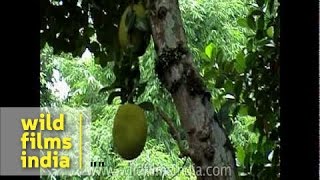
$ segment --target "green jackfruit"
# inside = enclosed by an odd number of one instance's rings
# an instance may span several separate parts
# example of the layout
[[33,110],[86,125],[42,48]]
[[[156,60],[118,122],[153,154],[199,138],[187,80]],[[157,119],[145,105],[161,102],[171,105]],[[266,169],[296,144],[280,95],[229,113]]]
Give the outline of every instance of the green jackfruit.
[[118,35],[120,46],[125,53],[129,55],[130,54],[135,57],[137,57],[141,56],[145,53],[149,43],[151,34],[147,15],[146,10],[143,5],[141,1],[139,3],[131,5],[128,6],[123,13],[119,24],[119,28]]
[[143,109],[137,105],[133,104],[125,104],[120,106],[116,114],[114,119],[113,130],[113,141],[116,152],[123,158],[127,160],[132,160],[140,155],[144,148],[147,136],[147,123],[145,115]]

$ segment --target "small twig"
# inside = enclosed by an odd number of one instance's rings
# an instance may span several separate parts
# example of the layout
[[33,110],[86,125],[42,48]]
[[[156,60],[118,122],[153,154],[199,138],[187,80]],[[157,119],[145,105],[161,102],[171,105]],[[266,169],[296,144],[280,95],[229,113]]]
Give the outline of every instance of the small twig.
[[185,157],[186,157],[190,156],[190,152],[186,149],[185,148],[182,143],[181,137],[179,133],[175,127],[173,122],[171,118],[164,112],[158,107],[156,107],[157,112],[159,113],[162,118],[168,125],[171,130],[171,132],[170,132],[173,137],[177,142],[178,147],[181,153],[180,158]]

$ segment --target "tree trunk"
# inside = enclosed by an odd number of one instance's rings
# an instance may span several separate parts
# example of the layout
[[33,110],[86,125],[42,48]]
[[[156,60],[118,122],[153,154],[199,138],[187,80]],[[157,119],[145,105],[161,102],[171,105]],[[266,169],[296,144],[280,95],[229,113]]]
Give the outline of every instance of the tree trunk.
[[234,151],[224,130],[216,119],[214,119],[214,112],[212,104],[210,100],[211,97],[206,88],[193,62],[192,56],[187,47],[187,42],[184,30],[179,7],[178,0],[149,0],[147,6],[149,10],[152,34],[157,55],[156,66],[156,72],[163,86],[170,92],[179,115],[182,126],[187,135],[188,149],[185,154],[191,158],[194,164],[195,173],[198,179],[220,179],[227,180],[236,179],[236,169]]

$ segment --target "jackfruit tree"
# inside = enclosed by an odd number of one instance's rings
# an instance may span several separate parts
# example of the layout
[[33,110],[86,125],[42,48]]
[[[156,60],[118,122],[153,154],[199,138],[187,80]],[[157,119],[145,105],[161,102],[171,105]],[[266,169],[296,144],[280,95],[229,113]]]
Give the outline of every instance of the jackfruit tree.
[[[211,173],[206,170],[209,167],[218,167],[229,166],[232,170],[230,176],[223,177],[226,179],[235,179],[235,159],[233,150],[226,134],[215,118],[213,108],[210,102],[210,93],[208,93],[194,65],[192,56],[187,46],[187,39],[185,35],[177,0],[173,1],[164,1],[158,0],[145,2],[148,12],[152,29],[151,30],[155,49],[157,54],[156,63],[156,72],[163,85],[171,94],[179,114],[182,127],[187,133],[187,138],[189,147],[181,152],[183,156],[187,156],[191,158],[195,167],[202,167],[202,172]],[[63,52],[72,52],[74,56],[82,55],[86,47],[95,55],[98,63],[104,66],[110,61],[115,61],[114,72],[117,78],[111,86],[105,88],[104,90],[111,90],[116,89],[110,95],[110,102],[115,96],[120,96],[123,103],[133,101],[131,97],[143,88],[143,85],[139,84],[139,69],[133,66],[130,61],[121,60],[121,54],[117,37],[119,24],[122,13],[133,2],[123,1],[115,1],[83,0],[79,8],[77,0],[59,1],[52,1],[46,0],[41,2],[41,48],[46,42],[53,47],[56,53]],[[89,40],[96,33],[96,41]],[[211,177],[208,174],[200,177],[204,179]],[[89,24],[89,15],[93,22],[93,25]],[[111,34],[115,35],[110,37]]]
[[[110,1],[98,0],[41,0],[40,25],[40,46],[44,47],[45,43],[53,47],[54,53],[71,52],[73,56],[81,56],[87,47],[94,55],[95,62],[103,67],[112,68],[116,79],[110,84],[100,90],[109,94],[106,103],[111,104],[116,97],[120,98],[122,103],[114,119],[113,137],[116,151],[125,159],[132,159],[138,156],[143,149],[146,137],[146,124],[142,109],[149,110],[154,110],[160,114],[170,127],[172,136],[177,142],[182,157],[189,157],[193,162],[195,172],[199,179],[236,179],[237,171],[235,157],[235,151],[226,131],[226,126],[218,119],[212,99],[206,83],[198,71],[194,55],[188,46],[188,39],[184,28],[178,1],[150,0],[141,1],[129,0]],[[179,117],[181,127],[174,127],[169,118],[160,108],[147,102],[139,102],[139,97],[145,90],[147,81],[142,82],[140,75],[140,63],[139,58],[144,55],[148,46],[156,53],[155,62],[155,71],[162,86],[170,93]],[[231,167],[230,175],[221,174],[217,176],[212,176],[214,169],[209,167]],[[180,129],[186,134],[187,146],[181,145]],[[237,71],[245,71],[242,63],[236,67],[231,67],[230,73]],[[247,26],[252,26],[256,24],[252,16],[248,16]],[[210,59],[213,55],[214,46],[205,49]],[[126,123],[122,120],[129,120],[134,122]],[[126,134],[118,133],[125,129]],[[131,135],[139,132],[136,138]],[[258,24],[264,28],[263,22]],[[225,62],[224,67],[230,67]],[[239,61],[244,59],[239,56]],[[273,1],[267,2],[273,5]],[[221,84],[226,80],[222,79]],[[241,96],[236,92],[236,96]],[[134,129],[135,125],[138,130]]]

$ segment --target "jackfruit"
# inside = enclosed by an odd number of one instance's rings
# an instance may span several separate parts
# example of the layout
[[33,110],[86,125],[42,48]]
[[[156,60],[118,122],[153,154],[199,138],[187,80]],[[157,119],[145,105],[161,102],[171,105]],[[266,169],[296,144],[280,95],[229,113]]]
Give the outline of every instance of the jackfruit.
[[141,56],[145,53],[149,43],[151,34],[150,29],[150,27],[147,15],[146,10],[144,7],[142,2],[138,2],[140,3],[130,5],[126,8],[121,17],[118,34],[120,46],[122,49],[126,54],[130,54],[135,57],[137,57]]
[[128,103],[120,106],[116,114],[114,119],[113,130],[113,141],[116,152],[123,158],[127,160],[131,160],[134,159],[140,155],[144,148],[147,136],[147,121],[143,109],[137,105]]

